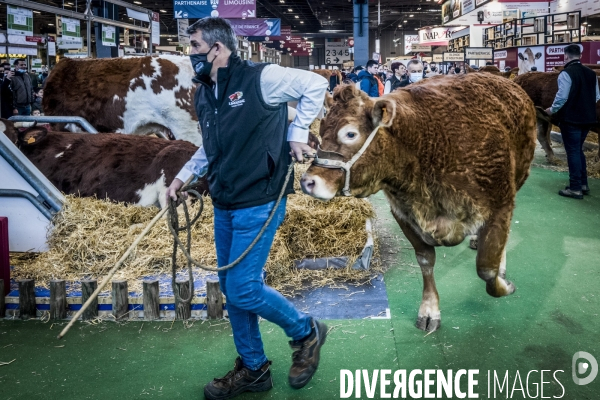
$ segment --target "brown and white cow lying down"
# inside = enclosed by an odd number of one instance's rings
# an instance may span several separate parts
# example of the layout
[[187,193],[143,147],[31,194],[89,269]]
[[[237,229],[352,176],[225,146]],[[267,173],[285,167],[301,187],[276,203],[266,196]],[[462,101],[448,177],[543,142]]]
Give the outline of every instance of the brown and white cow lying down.
[[[513,81],[521,86],[531,99],[535,106],[545,109],[551,106],[558,90],[558,78],[559,72],[535,72],[517,76]],[[551,144],[550,135],[553,124],[558,125],[558,121],[554,115],[550,123],[546,120],[542,118],[538,118],[537,129],[537,137],[543,148],[549,161],[552,161],[555,157]],[[597,123],[590,127],[592,131],[600,133],[600,101],[596,105]],[[598,78],[600,83],[600,75]],[[600,155],[600,147],[599,149],[599,157]]]
[[[468,74],[427,79],[377,99],[371,99],[352,85],[345,85],[334,91],[334,104],[326,118],[321,123],[322,151],[301,179],[303,192],[325,201],[342,194],[346,177],[342,169],[331,167],[332,160],[348,161],[358,153],[376,126],[382,126],[350,170],[349,194],[356,197],[366,197],[383,190],[390,204],[392,213],[414,249],[423,274],[424,288],[416,325],[419,329],[433,331],[440,326],[439,298],[434,281],[435,246],[453,246],[462,242],[467,235],[479,234],[479,242],[476,261],[478,275],[486,282],[487,293],[496,297],[512,294],[516,287],[506,279],[506,245],[517,191],[526,180],[534,153],[536,113],[532,101],[518,85],[501,77],[482,74]],[[329,168],[323,166],[327,160]]]
[[[93,134],[64,132],[48,132],[45,128],[35,127],[19,132],[11,121],[1,119],[0,129],[47,178],[63,193],[79,195],[83,197],[94,196],[101,199],[107,198],[114,201],[132,203],[144,206],[159,204],[164,207],[166,187],[198,148],[193,144],[182,140],[169,141],[159,138],[145,137],[108,133]],[[198,191],[209,193],[206,181],[202,179],[198,183]]]
[[[86,119],[100,132],[112,132],[134,134],[145,134],[159,132],[177,139],[186,140],[201,146],[201,136],[198,130],[197,119],[193,103],[195,85],[192,81],[194,74],[188,57],[163,55],[155,56],[81,60],[64,58],[56,65],[45,84],[43,107],[46,116],[80,116]],[[76,126],[68,126],[69,130],[78,131]]]

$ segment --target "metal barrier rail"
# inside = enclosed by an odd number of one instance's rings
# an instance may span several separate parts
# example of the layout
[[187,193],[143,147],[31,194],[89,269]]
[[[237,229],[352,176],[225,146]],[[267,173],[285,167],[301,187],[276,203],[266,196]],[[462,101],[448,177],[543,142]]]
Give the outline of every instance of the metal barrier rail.
[[89,133],[99,133],[87,120],[82,117],[64,116],[13,116],[8,119],[16,122],[28,122],[51,123],[75,123],[80,125],[83,129]]

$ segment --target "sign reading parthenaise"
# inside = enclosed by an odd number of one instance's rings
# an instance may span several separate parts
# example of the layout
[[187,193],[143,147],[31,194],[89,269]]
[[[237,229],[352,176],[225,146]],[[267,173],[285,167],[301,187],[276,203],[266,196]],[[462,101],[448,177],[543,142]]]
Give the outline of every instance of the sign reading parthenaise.
[[493,60],[493,48],[465,48],[465,58],[469,60]]
[[174,15],[176,19],[183,18],[202,18],[207,17],[238,18],[256,18],[256,0],[174,0]]

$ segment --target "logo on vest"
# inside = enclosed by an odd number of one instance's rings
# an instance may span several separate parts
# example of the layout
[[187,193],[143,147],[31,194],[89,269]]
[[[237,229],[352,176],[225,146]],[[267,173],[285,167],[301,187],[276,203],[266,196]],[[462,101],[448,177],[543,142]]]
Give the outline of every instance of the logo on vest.
[[242,105],[245,103],[245,99],[242,99],[243,95],[243,92],[239,91],[236,92],[228,96],[230,101],[229,104],[232,107],[237,107]]

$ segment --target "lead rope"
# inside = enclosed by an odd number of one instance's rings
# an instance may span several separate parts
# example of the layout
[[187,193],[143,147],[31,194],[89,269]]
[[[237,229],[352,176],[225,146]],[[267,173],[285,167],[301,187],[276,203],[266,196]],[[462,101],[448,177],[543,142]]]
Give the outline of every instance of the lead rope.
[[[190,304],[194,294],[194,283],[192,271],[192,264],[205,270],[218,272],[227,270],[232,268],[238,264],[245,258],[265,232],[277,210],[285,193],[286,188],[294,169],[295,162],[293,159],[288,168],[287,174],[283,185],[275,205],[260,231],[252,242],[242,254],[235,260],[229,264],[222,267],[213,267],[204,265],[195,260],[191,255],[191,230],[193,225],[198,219],[203,211],[204,205],[203,199],[197,191],[189,189],[188,185],[179,191],[186,191],[195,195],[201,203],[199,210],[191,222],[187,205],[184,200],[183,207],[186,224],[180,229],[177,208],[177,201],[170,199],[169,204],[169,216],[167,219],[168,227],[174,238],[172,258],[172,286],[175,298],[179,300],[179,308]],[[176,257],[178,247],[180,248],[187,260],[187,264],[190,284],[190,296],[186,299],[182,299],[176,288],[176,272],[177,270]],[[181,241],[178,233],[184,230],[187,232],[187,242],[185,246]]]

